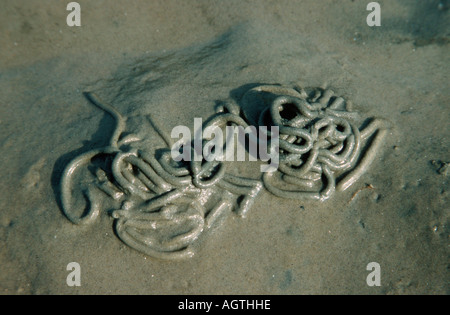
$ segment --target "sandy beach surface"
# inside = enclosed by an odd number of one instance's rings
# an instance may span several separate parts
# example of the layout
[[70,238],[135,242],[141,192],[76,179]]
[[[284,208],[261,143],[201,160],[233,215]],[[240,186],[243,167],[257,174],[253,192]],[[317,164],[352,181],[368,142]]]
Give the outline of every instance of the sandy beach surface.
[[[449,225],[450,99],[449,0],[378,0],[381,7],[381,26],[369,27],[366,22],[368,1],[356,0],[215,1],[149,0],[81,0],[81,26],[69,27],[66,22],[68,0],[2,0],[0,14],[0,270],[0,294],[449,294]],[[263,84],[280,84],[284,86],[328,87],[351,103],[353,108],[367,117],[385,118],[391,126],[375,159],[363,176],[347,190],[335,193],[328,201],[292,200],[276,197],[265,190],[258,197],[245,219],[229,212],[206,237],[200,239],[194,257],[178,261],[155,259],[130,248],[116,236],[111,216],[102,211],[94,224],[83,226],[73,225],[62,212],[60,182],[66,165],[76,157],[90,150],[106,146],[114,129],[114,119],[90,103],[82,92],[93,91],[127,117],[127,130],[141,134],[154,146],[164,147],[164,143],[142,118],[149,114],[168,133],[176,124],[192,127],[195,117],[206,119],[213,114],[218,102],[238,99],[247,88]],[[71,287],[66,283],[70,261],[81,265],[81,286]],[[381,286],[369,286],[367,264],[377,262],[381,269]],[[232,170],[236,173],[248,173],[252,162],[238,162]]]

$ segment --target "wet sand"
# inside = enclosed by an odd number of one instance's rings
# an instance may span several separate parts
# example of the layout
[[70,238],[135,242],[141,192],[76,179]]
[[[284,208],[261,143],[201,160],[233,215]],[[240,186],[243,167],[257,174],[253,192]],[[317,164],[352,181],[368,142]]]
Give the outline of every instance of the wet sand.
[[[382,9],[382,27],[367,27],[366,1],[132,1],[79,1],[82,9],[82,27],[66,26],[66,1],[47,1],[5,0],[0,15],[0,140],[1,154],[0,206],[0,294],[448,294],[449,186],[447,164],[450,160],[449,139],[449,1],[379,1]],[[60,181],[64,168],[75,157],[94,148],[105,146],[114,128],[114,120],[94,106],[83,96],[83,91],[94,91],[129,119],[130,132],[147,132],[141,119],[149,113],[168,132],[177,125],[193,126],[194,117],[206,118],[213,114],[218,101],[238,99],[244,89],[255,84],[274,84],[330,87],[339,95],[351,101],[354,109],[369,117],[383,117],[391,123],[386,142],[367,172],[352,187],[324,202],[287,200],[262,192],[245,220],[232,214],[223,218],[220,225],[200,241],[196,255],[184,261],[165,261],[146,256],[126,246],[114,233],[112,218],[103,212],[92,226],[75,226],[62,213],[60,202]],[[367,266],[372,261],[381,265],[381,287],[371,287],[366,284]],[[67,265],[77,261],[82,269],[80,287],[66,286]],[[156,145],[165,146],[157,134],[150,131],[145,136]],[[249,161],[236,165],[236,171],[247,171]]]

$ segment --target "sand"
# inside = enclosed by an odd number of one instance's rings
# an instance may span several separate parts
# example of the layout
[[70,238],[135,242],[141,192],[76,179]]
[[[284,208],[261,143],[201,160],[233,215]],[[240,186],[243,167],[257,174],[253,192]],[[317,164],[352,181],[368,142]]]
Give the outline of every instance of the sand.
[[[0,136],[1,157],[0,204],[0,294],[449,294],[449,183],[446,163],[450,162],[449,52],[449,1],[379,1],[382,9],[382,26],[367,27],[367,1],[130,1],[120,0],[78,1],[82,9],[82,27],[66,26],[66,1],[3,0],[0,15]],[[192,127],[194,117],[206,118],[213,114],[217,101],[237,99],[245,89],[256,84],[274,84],[330,87],[367,117],[383,117],[392,123],[385,143],[367,172],[354,185],[325,202],[288,200],[263,192],[245,219],[232,214],[222,219],[220,226],[205,237],[193,258],[180,261],[168,261],[151,258],[128,247],[114,234],[113,219],[104,212],[92,226],[75,226],[63,215],[60,203],[60,181],[65,166],[75,157],[92,149],[106,145],[114,128],[114,120],[94,106],[83,96],[83,91],[94,91],[129,119],[129,132],[140,132],[157,145],[165,144],[145,126],[141,118],[150,113],[167,131],[180,124]],[[81,267],[81,287],[69,287],[66,282],[69,262],[78,262]],[[366,265],[375,261],[381,266],[381,286],[368,286]],[[247,164],[243,161],[236,170],[247,170]]]

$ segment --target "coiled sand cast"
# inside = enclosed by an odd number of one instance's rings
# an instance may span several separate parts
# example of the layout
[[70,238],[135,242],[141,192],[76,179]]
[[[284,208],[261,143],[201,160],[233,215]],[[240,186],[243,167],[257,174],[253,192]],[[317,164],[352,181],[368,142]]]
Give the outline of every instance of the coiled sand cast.
[[[233,211],[242,218],[246,216],[258,195],[264,188],[275,196],[290,199],[326,201],[337,191],[343,191],[355,183],[370,166],[384,140],[387,130],[386,122],[379,119],[363,120],[357,112],[347,110],[345,100],[341,97],[334,97],[332,90],[317,88],[309,89],[284,87],[279,85],[262,85],[249,90],[237,104],[231,102],[219,107],[214,115],[208,119],[204,129],[210,126],[279,126],[279,164],[277,170],[260,174],[257,179],[238,177],[227,172],[225,163],[218,161],[174,162],[170,153],[171,140],[149,116],[151,124],[169,147],[148,151],[137,146],[142,139],[135,135],[125,133],[126,120],[115,108],[103,102],[93,93],[84,93],[90,102],[111,115],[115,119],[116,127],[107,146],[84,153],[68,164],[61,179],[61,200],[63,213],[74,224],[92,224],[102,211],[106,211],[102,198],[108,197],[116,208],[109,212],[115,223],[116,233],[125,244],[149,256],[165,259],[187,258],[194,254],[193,245],[204,232],[213,227],[224,213]],[[94,169],[95,181],[82,191],[89,204],[84,212],[77,211],[73,200],[75,175],[79,169]],[[95,159],[108,160],[102,167],[91,163]],[[267,131],[269,142],[272,135]]]

